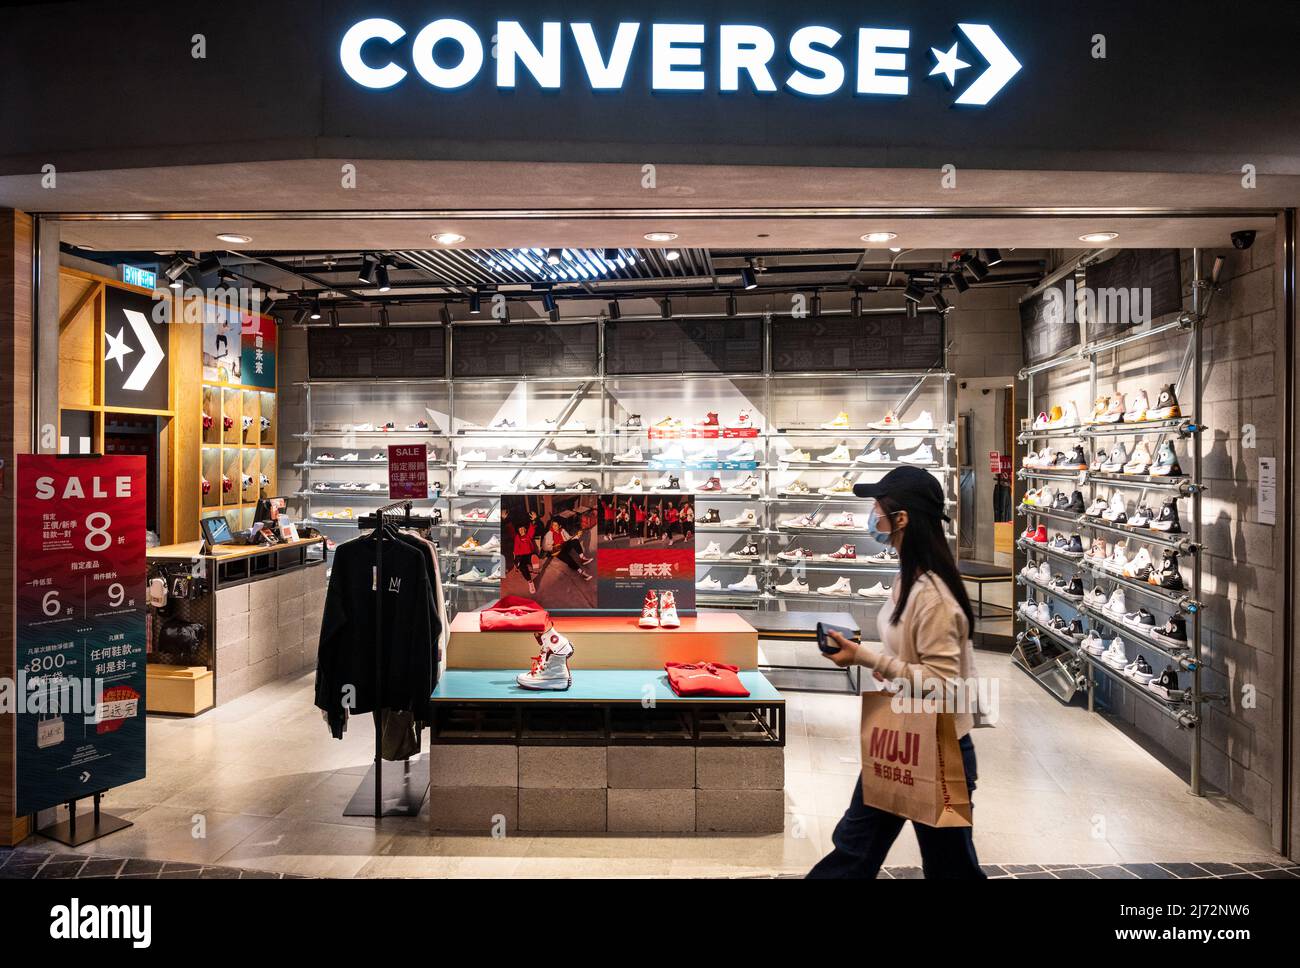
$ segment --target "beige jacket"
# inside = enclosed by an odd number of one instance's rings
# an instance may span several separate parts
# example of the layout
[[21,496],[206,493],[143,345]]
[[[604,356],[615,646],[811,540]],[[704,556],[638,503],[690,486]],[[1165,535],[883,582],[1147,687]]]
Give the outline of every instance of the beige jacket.
[[958,738],[967,735],[973,727],[975,667],[969,625],[960,605],[945,584],[931,574],[924,574],[914,584],[901,620],[897,625],[891,624],[902,582],[896,580],[891,598],[881,608],[879,618],[880,649],[870,644],[859,644],[855,662],[871,669],[884,680],[905,680],[909,683],[919,683],[928,695],[938,683],[943,683],[955,701],[944,710],[955,712]]

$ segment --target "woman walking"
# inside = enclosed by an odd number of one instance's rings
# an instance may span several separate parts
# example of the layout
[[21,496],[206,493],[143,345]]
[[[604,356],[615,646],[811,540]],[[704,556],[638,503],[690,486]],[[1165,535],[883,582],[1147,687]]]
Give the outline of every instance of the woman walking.
[[[879,482],[854,486],[855,496],[876,499],[867,526],[878,541],[899,551],[900,574],[878,618],[881,648],[852,642],[831,632],[841,651],[829,657],[837,666],[861,665],[871,669],[878,681],[939,682],[946,684],[943,710],[954,713],[968,790],[973,794],[977,777],[976,757],[970,734],[974,718],[964,698],[964,686],[975,674],[970,636],[974,621],[972,610],[943,528],[946,518],[942,488],[931,474],[914,466],[894,469]],[[864,804],[860,776],[850,803],[832,836],[833,850],[812,869],[809,878],[874,878],[907,819]],[[969,827],[935,828],[913,822],[927,879],[984,879]]]

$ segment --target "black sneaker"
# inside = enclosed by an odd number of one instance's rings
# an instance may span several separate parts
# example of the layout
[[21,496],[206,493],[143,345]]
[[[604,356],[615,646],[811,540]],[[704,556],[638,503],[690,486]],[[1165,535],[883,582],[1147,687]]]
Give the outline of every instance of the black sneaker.
[[1049,627],[1054,631],[1064,636],[1070,636],[1070,625],[1062,615],[1053,615]]
[[718,509],[714,508],[708,510],[703,518],[699,522],[700,524],[711,525],[721,525],[720,513]]
[[1088,470],[1089,462],[1082,446],[1083,445],[1076,445],[1073,450],[1068,462],[1071,469],[1076,470]]
[[1182,529],[1176,499],[1171,497],[1166,499],[1158,518],[1149,525],[1151,529],[1165,533],[1174,534],[1182,533]]
[[1085,637],[1085,631],[1083,623],[1081,619],[1077,617],[1070,621],[1067,631],[1067,635],[1079,641]]
[[1070,501],[1067,509],[1073,513],[1082,515],[1087,510],[1081,491],[1075,490]]
[[626,429],[640,429],[642,426],[642,419],[640,414],[631,414],[625,425]]
[[1071,500],[1065,496],[1064,490],[1056,493],[1052,509],[1064,511],[1069,510],[1071,506]]
[[1129,675],[1133,679],[1148,682],[1154,677],[1154,672],[1144,656],[1139,655],[1136,660]]
[[1072,461],[1070,457],[1063,452],[1057,452],[1052,465],[1053,469],[1067,470],[1071,468]]
[[1081,536],[1077,533],[1072,533],[1069,538],[1063,553],[1064,554],[1071,557],[1083,557],[1084,551]]
[[1152,420],[1172,419],[1182,416],[1175,390],[1175,386],[1171,384],[1163,388],[1154,406],[1148,410],[1147,419]]
[[1151,612],[1144,608],[1140,608],[1138,614],[1138,619],[1135,625],[1139,630],[1149,632],[1149,633],[1154,631],[1156,624],[1154,616]]
[[1170,618],[1166,625],[1153,631],[1153,637],[1163,642],[1176,646],[1185,647],[1188,642],[1185,618],[1179,615],[1175,615]]
[[1180,570],[1178,552],[1172,549],[1166,549],[1163,553],[1163,560],[1159,574],[1152,572],[1147,579],[1149,583],[1156,584],[1165,589],[1175,591],[1183,591],[1187,589]]
[[1142,505],[1138,509],[1132,518],[1128,522],[1132,527],[1147,528],[1149,529],[1155,517],[1154,513],[1148,506]]
[[1173,692],[1179,690],[1179,684],[1176,670],[1173,665],[1168,665],[1166,669],[1159,678],[1155,680],[1151,683],[1152,687],[1159,686],[1167,692]]
[[1084,587],[1082,577],[1078,575],[1074,575],[1070,580],[1067,586],[1063,592],[1066,596],[1080,601],[1084,595]]
[[432,515],[432,523],[435,525],[440,525],[443,521],[443,511],[439,508],[434,508]]

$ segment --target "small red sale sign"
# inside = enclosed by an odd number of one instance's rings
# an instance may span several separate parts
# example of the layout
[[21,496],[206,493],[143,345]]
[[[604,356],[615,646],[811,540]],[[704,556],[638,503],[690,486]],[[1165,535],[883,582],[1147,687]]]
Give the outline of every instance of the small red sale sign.
[[997,451],[989,452],[990,469],[992,474],[997,474],[1001,473],[1002,463],[1002,455]]
[[389,460],[388,469],[390,499],[399,500],[421,500],[429,497],[428,464],[427,444],[414,444],[412,445],[390,445],[388,449]]

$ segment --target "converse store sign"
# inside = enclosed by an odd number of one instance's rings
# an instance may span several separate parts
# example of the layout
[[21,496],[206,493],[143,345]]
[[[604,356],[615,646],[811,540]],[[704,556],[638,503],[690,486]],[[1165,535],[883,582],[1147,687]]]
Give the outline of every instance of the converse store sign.
[[649,88],[656,93],[746,92],[769,95],[783,91],[817,99],[848,94],[906,98],[918,78],[941,83],[956,93],[955,106],[986,107],[1021,71],[1023,66],[989,23],[958,23],[952,34],[894,26],[862,26],[847,31],[824,25],[806,25],[785,36],[753,24],[652,23],[626,22],[601,32],[591,23],[550,21],[534,24],[502,19],[482,31],[464,20],[443,17],[415,28],[381,17],[353,23],[342,36],[338,55],[344,73],[362,87],[378,91],[398,87],[414,75],[432,88],[453,91],[487,79],[499,90],[513,90],[526,81],[544,90],[559,91],[570,85],[607,93],[624,90],[637,60],[649,63]]

